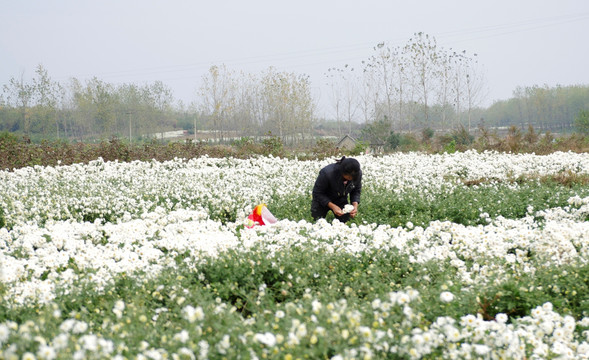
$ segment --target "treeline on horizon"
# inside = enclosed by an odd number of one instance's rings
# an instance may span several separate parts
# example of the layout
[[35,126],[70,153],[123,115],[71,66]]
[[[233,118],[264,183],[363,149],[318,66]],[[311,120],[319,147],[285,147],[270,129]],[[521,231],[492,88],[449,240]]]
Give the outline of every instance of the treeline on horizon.
[[386,143],[394,133],[451,133],[464,129],[472,135],[479,126],[490,129],[517,126],[523,131],[531,126],[538,132],[568,133],[585,130],[583,126],[584,112],[589,111],[589,85],[517,87],[510,99],[498,101],[486,108],[479,105],[484,101],[485,81],[475,55],[441,47],[428,34],[418,33],[403,46],[392,46],[382,43],[374,47],[374,53],[357,67],[330,68],[325,75],[332,89],[331,114],[328,118],[320,118],[317,113],[317,100],[312,97],[311,82],[307,76],[270,68],[260,74],[246,74],[229,70],[224,66],[213,66],[203,78],[193,104],[184,104],[174,98],[172,90],[161,81],[145,85],[108,83],[95,77],[84,82],[74,78],[65,84],[54,81],[42,65],[38,66],[32,81],[12,77],[0,93],[0,131],[23,135],[36,142],[43,139],[81,142],[98,141],[116,137],[145,143],[165,132],[184,129],[190,135],[198,133],[216,141],[226,143],[244,138],[262,139],[270,133],[286,144],[313,143],[318,137],[351,135],[368,143]]

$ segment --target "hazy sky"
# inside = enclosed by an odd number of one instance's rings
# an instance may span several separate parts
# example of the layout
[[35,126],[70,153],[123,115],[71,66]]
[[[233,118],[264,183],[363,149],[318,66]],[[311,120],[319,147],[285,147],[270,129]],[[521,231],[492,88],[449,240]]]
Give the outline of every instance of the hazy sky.
[[161,80],[174,91],[174,96],[188,104],[194,100],[201,80],[211,66],[225,64],[229,69],[258,74],[272,66],[278,70],[309,75],[319,101],[326,105],[328,95],[323,86],[327,69],[348,64],[355,66],[372,55],[374,46],[381,42],[402,47],[415,32],[423,32],[435,37],[439,47],[478,54],[479,61],[483,66],[489,90],[487,104],[511,97],[516,86],[544,85],[589,85],[589,0],[496,0],[360,1],[342,0],[332,1],[310,0],[285,1],[275,0],[216,0],[200,1],[178,0],[0,0],[0,85],[6,84],[11,77],[30,79],[39,63],[44,66],[53,80],[65,83],[72,77],[84,80],[95,76],[106,82],[143,84]]

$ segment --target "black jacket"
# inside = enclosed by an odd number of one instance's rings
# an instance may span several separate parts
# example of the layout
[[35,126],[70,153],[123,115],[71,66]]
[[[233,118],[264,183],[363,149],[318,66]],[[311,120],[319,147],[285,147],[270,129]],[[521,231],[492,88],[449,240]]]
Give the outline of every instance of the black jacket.
[[339,163],[334,163],[327,166],[320,170],[312,191],[313,201],[317,202],[322,206],[326,207],[329,202],[332,202],[339,205],[347,203],[347,197],[350,196],[350,203],[356,202],[360,204],[362,172],[359,172],[357,179],[350,181],[344,186],[343,174]]

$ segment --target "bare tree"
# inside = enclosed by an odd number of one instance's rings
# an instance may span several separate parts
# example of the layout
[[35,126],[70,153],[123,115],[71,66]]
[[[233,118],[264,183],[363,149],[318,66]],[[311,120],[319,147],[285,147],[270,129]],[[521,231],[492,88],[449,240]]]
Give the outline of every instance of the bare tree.
[[355,120],[357,111],[359,107],[358,102],[357,88],[356,83],[354,80],[356,78],[352,75],[354,70],[352,67],[349,74],[344,83],[344,109],[348,124],[348,129],[347,133],[350,134],[352,133],[352,124]]
[[465,55],[465,51],[461,52],[453,52],[450,56],[450,61],[452,68],[452,77],[451,84],[455,117],[455,126],[461,125],[461,119],[463,100],[465,97],[465,85],[466,75],[465,77],[466,70],[467,58]]
[[378,54],[371,56],[366,64],[367,69],[374,72],[375,76],[379,79],[379,94],[384,97],[381,101],[384,105],[384,112],[379,114],[381,118],[385,119],[391,123],[391,127],[399,126],[401,120],[399,114],[394,114],[394,108],[396,104],[400,103],[401,99],[399,93],[403,91],[402,84],[399,88],[397,81],[402,79],[400,72],[399,48],[387,46],[384,42],[378,44],[374,49]]
[[474,58],[467,58],[466,67],[466,91],[467,101],[468,123],[468,131],[471,131],[472,118],[474,109],[479,106],[486,96],[485,78],[483,73],[480,69],[476,58],[477,54],[474,54]]
[[442,130],[446,130],[448,115],[448,111],[451,110],[450,101],[451,96],[452,68],[451,54],[439,49],[439,84],[438,99],[440,115],[440,126]]
[[358,91],[359,97],[358,105],[362,114],[364,125],[368,125],[369,121],[374,119],[374,111],[378,97],[378,87],[375,79],[374,72],[364,69],[360,78],[359,93]]
[[[327,73],[332,88],[333,100],[339,127],[339,121],[343,116],[347,121],[348,128],[346,133],[350,134],[352,131],[352,125],[360,106],[358,102],[358,79],[355,75],[353,68],[346,64],[343,69],[334,68],[330,68]],[[341,127],[339,136],[341,136]]]
[[339,74],[341,70],[336,68],[329,68],[326,76],[328,79],[328,84],[331,90],[331,102],[333,109],[335,117],[336,122],[338,126],[338,136],[342,136],[341,126],[342,118],[341,111],[342,113],[343,91],[340,85],[341,77]]
[[418,91],[422,105],[425,124],[429,127],[430,117],[429,111],[431,98],[431,93],[435,91],[439,80],[439,56],[437,44],[435,38],[421,32],[415,34],[414,38],[411,38],[405,48],[407,53],[411,56],[412,64],[417,75],[418,87]]
[[209,73],[203,77],[202,85],[199,92],[202,112],[206,114],[210,114],[213,124],[213,128],[215,132],[215,140],[222,140],[224,136],[223,134],[226,128],[227,117],[232,105],[234,94],[234,80],[224,65],[220,67],[214,65],[209,69]]

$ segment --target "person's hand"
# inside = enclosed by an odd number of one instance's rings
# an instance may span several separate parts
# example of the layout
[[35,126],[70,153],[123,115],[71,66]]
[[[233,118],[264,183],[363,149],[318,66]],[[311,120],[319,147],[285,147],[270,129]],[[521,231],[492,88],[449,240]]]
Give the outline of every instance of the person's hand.
[[343,210],[338,206],[335,204],[330,202],[328,205],[334,214],[335,215],[339,217],[343,216],[344,214]]
[[358,212],[358,203],[353,203],[354,209],[349,213],[351,218],[353,218],[357,216]]

